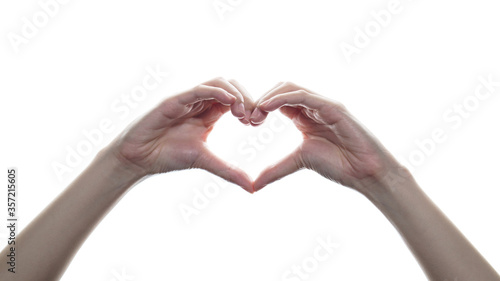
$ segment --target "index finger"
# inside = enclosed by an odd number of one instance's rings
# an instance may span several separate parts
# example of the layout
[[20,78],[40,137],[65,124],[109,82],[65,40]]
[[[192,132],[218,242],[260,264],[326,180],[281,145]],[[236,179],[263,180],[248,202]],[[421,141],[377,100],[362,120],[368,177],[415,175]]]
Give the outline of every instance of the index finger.
[[244,101],[245,113],[245,117],[239,120],[244,124],[247,125],[251,124],[250,123],[250,117],[255,107],[255,103],[254,103],[253,99],[246,89],[239,83],[235,80],[230,78],[229,83],[230,83],[242,94]]
[[262,123],[265,119],[267,115],[267,112],[260,109],[260,104],[274,97],[274,96],[289,92],[300,90],[304,90],[312,94],[317,95],[311,91],[306,89],[291,82],[281,82],[276,85],[256,102],[256,108],[252,114],[251,119],[252,124],[258,125]]
[[243,105],[244,100],[243,96],[237,88],[226,80],[226,79],[219,77],[206,82],[201,85],[204,85],[218,87],[223,89],[236,98],[236,102],[231,105],[231,111],[233,115],[239,119],[244,118],[245,116],[245,108],[244,103]]

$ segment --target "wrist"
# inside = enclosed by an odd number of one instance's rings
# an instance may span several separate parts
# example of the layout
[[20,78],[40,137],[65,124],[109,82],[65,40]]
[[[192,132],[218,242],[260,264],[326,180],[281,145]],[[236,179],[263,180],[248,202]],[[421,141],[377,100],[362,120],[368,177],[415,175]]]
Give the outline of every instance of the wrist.
[[356,188],[366,197],[376,205],[384,204],[395,199],[395,195],[403,189],[405,190],[419,188],[412,175],[406,167],[399,165],[387,169],[375,176],[360,183],[360,186]]
[[146,173],[138,167],[136,167],[132,164],[125,161],[116,153],[108,147],[99,152],[96,156],[92,164],[98,166],[102,174],[101,176],[109,176],[109,178],[112,182],[114,186],[122,188],[129,188],[137,182],[146,176]]

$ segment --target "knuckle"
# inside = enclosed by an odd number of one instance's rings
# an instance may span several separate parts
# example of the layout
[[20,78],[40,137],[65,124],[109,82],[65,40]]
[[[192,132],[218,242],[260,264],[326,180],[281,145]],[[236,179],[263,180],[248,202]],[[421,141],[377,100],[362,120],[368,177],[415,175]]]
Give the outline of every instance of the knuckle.
[[339,102],[335,102],[334,104],[337,110],[344,112],[347,112],[347,107],[343,104]]
[[300,95],[309,95],[309,94],[306,90],[302,89],[301,89],[296,92]]
[[224,89],[220,88],[216,88],[216,90],[215,94],[222,95],[228,95],[233,96],[233,95]]
[[198,92],[202,90],[203,90],[205,85],[201,84],[199,85],[198,85],[192,88],[193,92]]
[[203,83],[202,85],[211,85],[225,81],[225,79],[223,77],[219,76],[220,77],[216,77],[210,80]]
[[226,79],[220,76],[218,77],[217,77],[213,80],[220,82],[225,82],[226,80]]

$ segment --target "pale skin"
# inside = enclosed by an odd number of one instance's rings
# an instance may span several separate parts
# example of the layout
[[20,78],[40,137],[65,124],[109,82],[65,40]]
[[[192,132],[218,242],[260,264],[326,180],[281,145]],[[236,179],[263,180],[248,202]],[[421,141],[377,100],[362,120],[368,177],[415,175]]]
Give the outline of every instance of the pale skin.
[[372,135],[340,104],[325,98],[292,83],[280,83],[257,102],[257,109],[253,111],[250,121],[256,124],[262,123],[267,113],[278,109],[291,119],[304,136],[303,143],[289,156],[272,166],[265,169],[255,181],[254,186],[256,192],[268,184],[296,171],[303,168],[311,169],[331,180],[356,190],[368,198],[389,220],[401,235],[424,271],[429,280],[484,280],[491,281],[500,280],[500,276],[439,209],[424,193],[408,171],[398,163],[376,138]]
[[[101,220],[129,189],[149,175],[193,168],[204,169],[240,186],[247,191],[252,193],[277,180],[302,168],[312,169],[329,179],[358,191],[369,199],[392,223],[403,238],[430,280],[500,280],[498,274],[422,191],[408,171],[341,105],[292,83],[280,83],[255,103],[237,82],[217,78],[173,97],[167,99],[137,122],[99,153],[91,164],[73,183],[21,232],[17,239],[18,270],[16,274],[7,273],[7,264],[0,262],[0,280],[58,280],[84,241]],[[241,170],[228,164],[211,153],[206,147],[206,139],[217,120],[224,114],[229,111],[244,124],[259,125],[264,121],[268,113],[278,109],[292,120],[304,136],[303,143],[285,159],[265,169],[254,182]],[[5,248],[0,255],[5,257],[9,249]]]

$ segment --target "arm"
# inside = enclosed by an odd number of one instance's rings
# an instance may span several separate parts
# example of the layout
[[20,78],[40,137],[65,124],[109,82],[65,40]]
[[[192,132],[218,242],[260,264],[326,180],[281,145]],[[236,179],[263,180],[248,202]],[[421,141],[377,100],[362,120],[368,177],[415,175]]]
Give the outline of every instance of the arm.
[[297,128],[303,133],[304,139],[302,144],[291,154],[276,164],[264,170],[254,183],[254,187],[257,192],[268,184],[300,169],[307,168],[314,170],[329,179],[354,189],[366,196],[392,223],[404,239],[430,280],[500,280],[499,275],[423,192],[408,171],[398,163],[392,155],[341,105],[291,83],[280,83],[257,102],[257,108],[253,111],[250,120],[255,126],[263,122],[268,112],[280,109],[283,114],[292,119]]
[[[16,266],[16,273],[7,272],[7,265],[4,261],[0,265],[0,280],[59,280],[74,255],[97,224],[121,197],[140,177],[136,175],[104,152],[101,152],[87,169],[34,220],[21,232],[16,241],[16,255],[18,259]],[[5,248],[0,255],[4,257],[8,254]]]
[[[251,193],[251,181],[244,172],[231,166],[210,153],[204,144],[214,124],[222,115],[230,110],[243,123],[248,123],[249,114],[245,114],[253,109],[253,102],[243,100],[244,91],[238,84],[221,79],[215,79],[166,100],[140,120],[126,132],[98,154],[90,166],[56,199],[20,233],[15,245],[18,262],[15,274],[7,271],[7,263],[0,262],[0,280],[59,280],[71,260],[88,236],[106,214],[132,186],[147,175],[189,168],[201,168],[212,172],[227,180],[237,184]],[[0,254],[4,258],[8,251],[7,246]]]
[[367,196],[391,222],[399,232],[427,275],[432,280],[447,280],[451,281],[458,280],[500,280],[499,276],[495,271],[454,225],[426,195],[410,175],[405,176],[396,176],[392,179],[380,180],[373,187],[373,191]]

